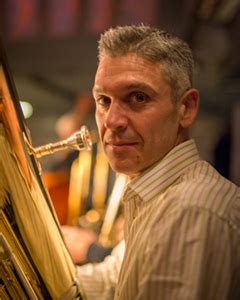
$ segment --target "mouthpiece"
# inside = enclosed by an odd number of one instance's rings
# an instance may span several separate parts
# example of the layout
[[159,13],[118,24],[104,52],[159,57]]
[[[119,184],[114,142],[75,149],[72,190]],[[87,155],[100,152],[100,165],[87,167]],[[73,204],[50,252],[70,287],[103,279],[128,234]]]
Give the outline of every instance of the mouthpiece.
[[35,148],[33,151],[37,158],[39,158],[46,155],[52,154],[58,151],[61,151],[67,149],[80,150],[78,151],[85,150],[91,150],[92,146],[92,142],[90,134],[86,126],[82,126],[79,131],[78,131],[68,138],[64,140],[55,143],[51,143]]

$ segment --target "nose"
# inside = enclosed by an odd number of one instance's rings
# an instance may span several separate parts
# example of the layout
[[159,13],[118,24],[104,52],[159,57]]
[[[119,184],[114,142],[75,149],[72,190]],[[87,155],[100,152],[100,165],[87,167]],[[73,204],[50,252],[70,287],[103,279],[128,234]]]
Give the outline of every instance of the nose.
[[113,101],[110,106],[106,114],[105,122],[104,124],[106,128],[116,131],[125,129],[127,127],[128,123],[128,118],[126,109],[117,103],[113,103],[115,102]]

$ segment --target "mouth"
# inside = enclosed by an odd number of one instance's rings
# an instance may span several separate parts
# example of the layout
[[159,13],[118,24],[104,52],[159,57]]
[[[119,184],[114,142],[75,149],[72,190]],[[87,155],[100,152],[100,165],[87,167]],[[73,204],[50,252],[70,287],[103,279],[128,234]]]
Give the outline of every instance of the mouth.
[[129,146],[137,144],[137,142],[129,140],[107,140],[106,143],[106,145],[115,146],[120,146],[118,147],[124,146],[128,146],[129,144]]
[[110,148],[113,152],[120,152],[127,151],[133,148],[138,144],[137,142],[127,141],[108,141],[107,143],[106,141],[106,146]]

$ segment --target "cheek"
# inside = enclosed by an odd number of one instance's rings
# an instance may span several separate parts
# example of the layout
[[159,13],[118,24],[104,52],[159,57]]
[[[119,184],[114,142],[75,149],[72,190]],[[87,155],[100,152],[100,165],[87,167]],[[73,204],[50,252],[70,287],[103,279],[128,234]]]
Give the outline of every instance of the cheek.
[[[170,115],[168,116],[155,119],[157,120],[152,120],[151,124],[152,125],[148,127],[149,142],[150,141],[154,144],[159,144],[163,146],[164,148],[164,143],[165,143],[170,140],[174,139],[174,138],[178,131],[178,122],[176,118],[176,116]],[[150,125],[150,121],[146,124]]]
[[99,113],[96,111],[95,116],[96,123],[99,130],[100,130],[100,129],[102,125],[102,119]]
[[99,134],[100,137],[102,137],[104,133],[104,127],[105,129],[104,124],[104,120],[102,116],[97,112],[95,114],[95,118]]

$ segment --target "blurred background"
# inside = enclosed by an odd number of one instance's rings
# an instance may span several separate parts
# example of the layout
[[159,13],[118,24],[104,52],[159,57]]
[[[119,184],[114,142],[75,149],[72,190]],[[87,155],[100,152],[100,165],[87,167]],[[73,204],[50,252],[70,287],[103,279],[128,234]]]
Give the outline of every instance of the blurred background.
[[[201,92],[201,110],[196,124],[192,130],[192,134],[196,139],[202,157],[212,163],[223,175],[240,184],[239,142],[240,132],[239,126],[240,114],[240,0],[134,0],[0,0],[0,24],[2,38],[6,48],[9,62],[20,99],[31,103],[33,110],[32,115],[27,120],[34,146],[55,141],[60,138],[59,125],[61,117],[76,109],[81,116],[81,109],[91,113],[83,121],[94,127],[93,112],[84,103],[77,108],[77,103],[81,102],[79,95],[83,94],[91,98],[91,90],[97,63],[97,41],[100,33],[111,26],[143,23],[157,26],[179,36],[188,42],[193,49],[196,62],[195,79],[195,85]],[[49,169],[55,162],[53,156],[42,160],[43,168]]]

